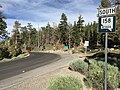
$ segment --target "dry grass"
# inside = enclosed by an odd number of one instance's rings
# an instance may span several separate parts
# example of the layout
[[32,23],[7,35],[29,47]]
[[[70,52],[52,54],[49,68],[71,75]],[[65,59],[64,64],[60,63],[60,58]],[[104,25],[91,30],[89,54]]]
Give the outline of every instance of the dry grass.
[[25,53],[21,54],[16,57],[14,57],[10,59],[5,58],[2,60],[0,62],[4,62],[16,60],[22,58],[26,57],[30,55],[29,53]]

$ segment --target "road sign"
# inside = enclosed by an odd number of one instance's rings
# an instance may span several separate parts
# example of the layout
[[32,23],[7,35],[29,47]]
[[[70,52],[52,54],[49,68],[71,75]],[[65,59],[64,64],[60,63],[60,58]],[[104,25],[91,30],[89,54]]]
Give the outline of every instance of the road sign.
[[87,48],[89,45],[89,41],[85,41],[84,45],[85,51],[85,55],[87,52]]
[[98,14],[99,17],[112,15],[115,15],[116,11],[116,7],[113,7],[109,8],[99,9]]
[[110,16],[108,17],[99,17],[99,32],[115,32],[116,28],[116,17],[114,16]]
[[64,46],[64,49],[68,49],[68,46]]
[[85,47],[89,46],[89,41],[85,41],[84,46]]

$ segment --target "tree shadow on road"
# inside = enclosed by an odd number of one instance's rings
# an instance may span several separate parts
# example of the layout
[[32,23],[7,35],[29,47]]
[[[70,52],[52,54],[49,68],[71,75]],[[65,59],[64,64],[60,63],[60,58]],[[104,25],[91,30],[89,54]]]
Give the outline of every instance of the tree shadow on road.
[[[120,72],[120,54],[112,53],[108,53],[108,63],[112,65],[117,66],[119,69]],[[87,56],[88,59],[94,59],[98,61],[105,61],[105,56],[104,52],[101,52],[97,53],[91,56]]]

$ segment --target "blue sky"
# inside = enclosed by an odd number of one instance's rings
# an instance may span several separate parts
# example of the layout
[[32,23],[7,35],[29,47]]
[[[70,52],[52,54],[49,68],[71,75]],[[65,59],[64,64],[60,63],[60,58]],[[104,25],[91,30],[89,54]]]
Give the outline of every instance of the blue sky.
[[61,14],[64,13],[67,15],[68,21],[69,22],[73,23],[74,21],[78,20],[79,15],[82,15],[85,21],[85,23],[91,22],[93,21],[97,21],[97,8],[99,5],[101,1],[102,0],[0,0],[0,3],[3,7],[4,14],[7,18],[8,30],[12,29],[13,28],[13,24],[15,20],[19,20],[22,25],[23,26],[28,24],[26,23],[31,23],[36,27],[38,27],[39,24],[40,28],[42,26],[44,26],[49,22],[52,26],[53,22],[54,22],[58,24],[60,20]]

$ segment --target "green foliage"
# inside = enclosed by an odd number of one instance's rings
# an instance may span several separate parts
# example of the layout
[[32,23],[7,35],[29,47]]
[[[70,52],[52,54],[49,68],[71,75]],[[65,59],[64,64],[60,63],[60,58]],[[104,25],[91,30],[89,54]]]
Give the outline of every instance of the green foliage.
[[113,88],[114,89],[118,87],[120,82],[119,79],[119,73],[118,68],[108,64],[108,70],[107,74],[108,78],[107,76],[108,84],[109,89],[110,88]]
[[75,21],[74,20],[74,24],[72,33],[74,45],[78,46],[80,42],[80,30],[77,29],[77,25]]
[[64,77],[66,76],[63,77],[62,75],[61,77],[59,77],[55,79],[53,79],[50,83],[50,84],[47,89],[48,90],[83,90],[82,87],[81,81],[77,78],[69,76]]
[[15,50],[15,46],[13,45],[8,48],[8,49],[10,53],[10,55],[8,56],[12,57],[16,56],[15,57],[22,53],[22,50],[20,48],[16,49]]
[[7,47],[4,47],[2,51],[2,55],[4,58],[8,58],[9,56],[9,52]]
[[23,44],[21,38],[22,40],[22,36],[20,32],[21,24],[19,21],[15,21],[14,24],[13,28],[14,26],[12,33],[13,31],[13,34],[11,38],[10,39],[10,44],[9,42],[10,45],[8,49],[10,53],[10,55],[8,55],[12,57],[17,56],[22,53],[21,49],[22,45]]
[[31,31],[33,30],[33,25],[30,23],[28,23],[27,27],[26,25],[28,32],[28,41],[27,46],[30,47],[31,45],[31,33],[32,35]]
[[12,39],[11,37],[12,43],[13,46],[14,44],[15,48],[16,49],[20,48],[21,44],[20,34],[19,30],[21,26],[22,25],[18,22],[20,21],[15,21],[14,24],[13,28],[14,26],[14,28],[12,32],[13,32]]
[[8,62],[14,60],[15,60],[29,56],[29,53],[23,53],[17,56],[18,57],[6,58],[2,59],[2,61],[0,61],[1,62]]
[[119,84],[119,89],[120,87],[120,72],[119,70],[118,78]]
[[0,60],[2,60],[4,58],[9,58],[9,52],[7,47],[4,46],[0,48]]
[[73,32],[72,30],[73,42],[75,46],[77,46],[81,43],[79,42],[83,43],[84,31],[83,27],[84,29],[83,25],[84,21],[82,16],[80,15],[76,24],[76,21],[74,21]]
[[[0,38],[6,38],[7,34],[6,27],[7,29],[7,25],[5,21],[6,18],[5,17],[2,13],[2,11],[0,11]],[[0,6],[0,10],[2,8],[1,4]]]
[[4,45],[4,42],[0,43],[0,60],[4,59],[5,58],[11,58],[15,56],[17,56],[22,53],[21,49],[19,48],[15,49],[15,46],[14,45],[10,46],[8,46]]
[[[86,78],[84,78],[84,82],[87,87],[91,87],[96,89],[97,90],[103,90],[104,84],[104,62],[102,61],[97,61],[93,59],[91,59],[88,64],[84,61],[80,61],[80,60],[72,62],[71,64],[70,62],[69,68],[72,70],[80,72],[84,74],[85,74]],[[113,66],[109,64],[107,66],[107,86],[108,90],[113,90],[119,87],[120,81],[120,71],[119,71],[118,67]]]
[[23,27],[21,27],[20,32],[21,30],[21,34],[20,38],[21,36],[22,47],[25,49],[27,49],[27,47],[31,47],[33,49],[37,47],[38,45],[37,44],[38,40],[38,36],[40,38],[38,35],[38,30],[37,32],[36,27],[35,29],[31,23],[28,23],[28,25]]
[[[89,86],[92,85],[92,87],[97,88],[97,90],[102,90],[103,86],[104,79],[103,79],[103,69],[99,67],[99,65],[97,65],[97,62],[95,60],[91,60],[90,65],[89,65],[89,70],[88,73],[86,74],[86,79],[88,82],[87,82]],[[92,83],[89,85],[90,82]],[[100,65],[100,66],[102,66]]]
[[21,41],[24,48],[26,49],[27,46],[29,41],[29,31],[28,31],[26,26],[22,27],[21,26],[20,32],[21,30]]
[[101,7],[103,8],[107,8],[111,6],[110,0],[102,0],[101,3]]
[[50,26],[49,22],[46,27],[42,27],[42,29],[44,36],[44,41],[45,39],[44,44],[51,44],[52,42],[53,33],[52,35],[53,31],[52,29],[54,29]]
[[58,27],[59,27],[60,40],[61,41],[59,42],[64,44],[68,42],[68,32],[67,34],[68,31],[67,26],[68,28],[67,20],[67,16],[63,13],[62,12],[61,19],[60,23]]
[[31,39],[31,44],[34,48],[37,42],[37,31],[34,27],[31,31],[30,35]]
[[85,35],[84,39],[85,41],[89,41],[90,45],[88,46],[91,48],[95,48],[97,45],[97,41],[100,41],[99,36],[98,32],[97,34],[98,30],[97,27],[98,29],[97,25],[98,27],[98,22],[97,24],[94,20],[94,22],[90,24],[88,23],[89,24],[84,27],[84,37]]
[[77,34],[76,40],[80,42],[76,42],[82,44],[83,44],[84,31],[83,27],[84,29],[83,25],[84,21],[82,16],[80,15],[77,22],[77,30],[76,34]]
[[83,80],[86,87],[87,85],[87,89],[88,88],[92,87],[92,80],[89,79],[89,78],[84,78]]
[[[119,60],[120,56],[119,51],[115,51],[116,53],[108,53],[108,64],[113,65],[118,67],[120,71],[120,58]],[[91,56],[88,56],[89,59],[93,58],[94,59],[95,59],[100,62],[103,61],[104,61],[104,57],[105,55],[103,51],[98,53],[97,53]],[[119,53],[117,53],[117,52],[118,52]]]
[[72,70],[77,71],[84,74],[87,72],[88,68],[88,64],[85,62],[80,60],[76,60],[78,61],[75,61],[69,64],[69,68]]
[[[118,44],[120,48],[120,6],[118,6],[116,10],[116,33],[112,35],[114,36],[111,38],[114,38],[113,41],[116,42],[117,46]],[[115,0],[115,1],[120,2],[120,1]]]
[[[104,66],[103,68],[104,63],[101,61],[91,60],[90,62],[89,69],[88,73],[86,75],[86,79],[84,80],[87,86],[87,83],[89,87],[90,86],[92,85],[92,87],[97,89],[98,90],[103,90],[104,80],[104,73],[103,75],[104,71],[103,73],[104,69],[103,71]],[[115,89],[119,87],[119,84],[120,82],[118,78],[119,78],[119,72],[118,68],[109,64],[108,63],[107,78],[107,84],[108,82],[107,86],[109,87],[106,87],[110,90],[111,90]]]

